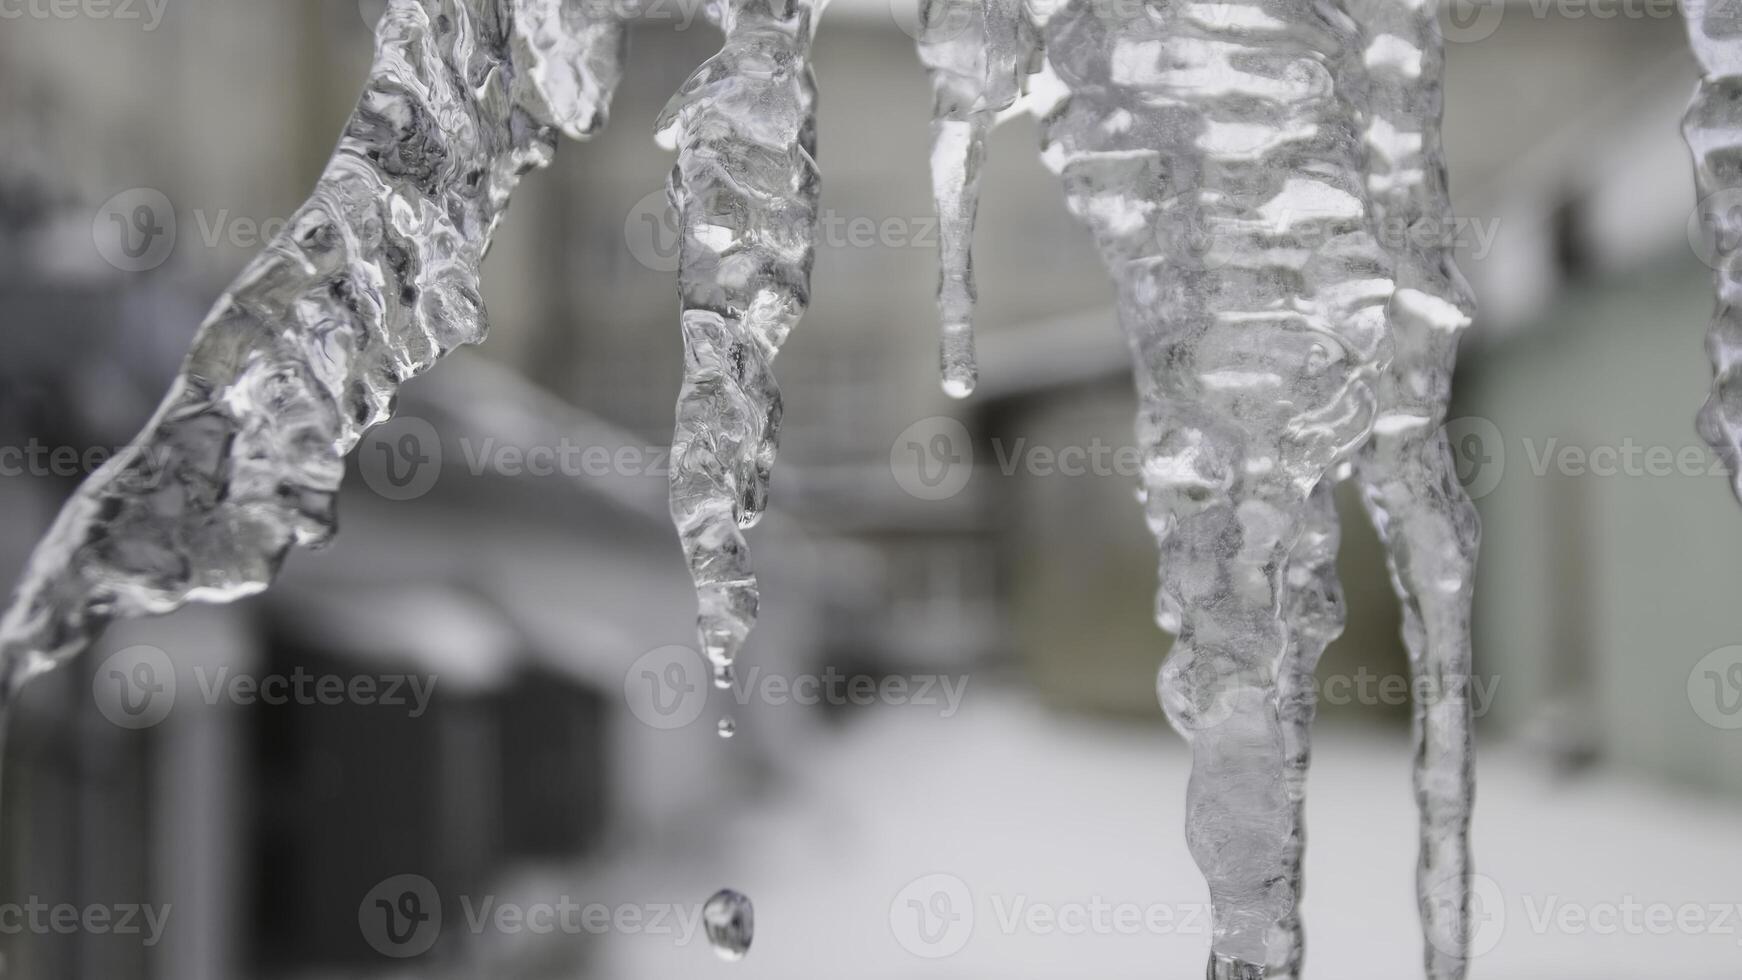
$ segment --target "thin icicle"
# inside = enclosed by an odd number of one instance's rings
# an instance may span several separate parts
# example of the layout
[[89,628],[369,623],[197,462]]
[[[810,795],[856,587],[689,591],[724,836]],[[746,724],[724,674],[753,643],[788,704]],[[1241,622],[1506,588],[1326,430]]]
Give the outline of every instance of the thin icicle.
[[685,368],[672,447],[671,510],[698,594],[700,639],[719,686],[730,686],[733,663],[757,616],[758,590],[742,531],[757,522],[765,505],[781,420],[781,399],[770,364],[808,304],[819,194],[819,174],[815,160],[815,84],[808,62],[815,10],[810,0],[733,0],[717,10],[726,44],[688,79],[662,114],[656,131],[662,144],[679,152],[667,189],[680,218],[680,290]]
[[1000,112],[1011,107],[1021,94],[1026,77],[1036,65],[1037,47],[1034,29],[1020,0],[922,0],[919,54],[930,75],[934,91],[931,156],[932,189],[940,223],[940,273],[937,299],[942,331],[940,355],[943,388],[951,397],[962,398],[972,393],[978,378],[973,330],[974,307],[977,299],[971,254],[985,141]]
[[1735,162],[1742,151],[1742,22],[1730,7],[1707,0],[1686,0],[1684,11],[1691,45],[1701,69],[1701,81],[1683,121],[1683,133],[1693,155],[1701,219],[1713,244],[1714,282],[1718,301],[1706,343],[1715,370],[1710,394],[1699,415],[1699,432],[1729,466],[1734,492],[1742,498],[1742,311],[1742,208],[1742,177]]
[[1289,560],[1312,524],[1314,492],[1369,434],[1376,410],[1375,380],[1391,354],[1384,307],[1394,287],[1364,199],[1361,134],[1337,76],[1358,47],[1354,22],[1314,0],[1264,0],[1162,7],[1070,0],[1046,25],[1048,62],[1067,93],[1045,122],[1045,160],[1063,177],[1070,209],[1091,227],[1117,287],[1121,318],[1133,350],[1142,404],[1139,420],[1146,511],[1161,548],[1158,621],[1179,636],[1158,682],[1163,707],[1193,748],[1194,770],[1188,793],[1188,841],[1210,887],[1215,922],[1210,977],[1257,978],[1266,973],[1270,938],[1295,908],[1289,844],[1296,823],[1288,789],[1287,745],[1279,714],[1281,674],[1296,643],[1290,622]]
[[1430,980],[1461,980],[1467,973],[1471,865],[1469,835],[1475,782],[1469,689],[1471,665],[1471,606],[1480,521],[1457,476],[1444,428],[1458,343],[1472,316],[1473,299],[1453,260],[1451,209],[1440,135],[1444,49],[1433,4],[1411,0],[1357,0],[1354,7],[1366,40],[1368,188],[1393,258],[1397,288],[1388,310],[1394,338],[1394,358],[1378,384],[1380,411],[1372,440],[1356,458],[1355,473],[1368,511],[1387,549],[1392,581],[1402,606],[1404,638],[1414,678],[1415,793],[1420,814],[1418,901],[1424,926],[1426,973]]
[[1283,739],[1286,791],[1291,813],[1290,835],[1283,863],[1294,890],[1294,906],[1279,922],[1270,940],[1268,979],[1273,980],[1299,980],[1306,948],[1300,906],[1304,888],[1305,818],[1306,781],[1311,759],[1311,731],[1317,708],[1316,668],[1327,647],[1343,630],[1346,616],[1336,563],[1341,534],[1332,484],[1328,479],[1314,490],[1303,520],[1302,533],[1289,557],[1287,574],[1290,645],[1279,679],[1278,707]]
[[[0,706],[24,680],[79,652],[112,619],[171,611],[191,600],[228,601],[266,588],[291,546],[319,545],[331,536],[344,456],[367,428],[388,418],[396,389],[460,344],[479,342],[486,333],[478,270],[492,233],[520,176],[550,160],[556,124],[579,136],[601,124],[622,48],[621,26],[610,22],[571,35],[539,28],[574,17],[561,0],[395,0],[378,28],[376,58],[364,92],[313,195],[216,304],[163,404],[136,441],[80,486],[32,557],[0,628]],[[565,69],[588,83],[544,89]]]

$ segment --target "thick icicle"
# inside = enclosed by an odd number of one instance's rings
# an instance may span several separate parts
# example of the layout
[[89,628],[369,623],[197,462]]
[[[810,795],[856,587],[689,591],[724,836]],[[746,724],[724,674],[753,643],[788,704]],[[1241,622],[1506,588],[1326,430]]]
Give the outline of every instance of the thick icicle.
[[168,612],[191,600],[227,601],[265,589],[292,545],[317,545],[331,536],[343,458],[367,428],[388,418],[397,387],[460,344],[479,342],[486,331],[478,268],[519,177],[548,161],[554,148],[553,125],[582,136],[603,122],[624,39],[615,21],[577,29],[580,4],[554,0],[395,0],[378,29],[376,57],[365,91],[311,197],[215,305],[163,404],[136,441],[80,486],[33,555],[0,628],[1,705],[28,678],[79,652],[113,618]]
[[1468,840],[1475,783],[1469,688],[1471,665],[1471,606],[1480,519],[1457,477],[1444,428],[1459,337],[1471,321],[1474,301],[1452,258],[1453,223],[1440,135],[1444,49],[1433,4],[1418,0],[1356,0],[1353,9],[1364,29],[1369,193],[1392,257],[1397,288],[1388,308],[1394,339],[1393,359],[1378,383],[1380,409],[1371,441],[1356,457],[1355,472],[1368,512],[1386,546],[1393,584],[1402,605],[1404,638],[1414,678],[1415,795],[1420,813],[1420,847],[1417,881],[1428,980],[1460,980],[1466,975],[1471,862]]
[[918,52],[930,75],[934,91],[930,160],[933,194],[939,218],[940,273],[937,300],[942,328],[940,359],[944,391],[957,399],[970,395],[978,379],[972,326],[976,297],[971,250],[978,203],[979,175],[986,139],[1000,112],[1014,105],[1038,56],[1035,32],[1021,0],[922,0]]
[[781,420],[781,399],[770,364],[808,304],[820,177],[815,160],[815,85],[808,59],[815,11],[811,0],[731,0],[715,10],[726,36],[725,46],[687,80],[658,120],[659,141],[679,154],[667,188],[680,220],[680,291],[685,362],[672,447],[671,510],[698,594],[700,640],[721,687],[730,685],[734,660],[757,615],[758,591],[742,530],[755,524],[765,505]]
[[1310,524],[1314,491],[1369,433],[1376,411],[1374,384],[1390,353],[1384,305],[1394,290],[1388,261],[1375,237],[1363,187],[1361,139],[1346,93],[1337,88],[1345,59],[1358,57],[1357,30],[1346,15],[1311,0],[1266,0],[1159,7],[1070,0],[1045,26],[1047,58],[1067,93],[1045,122],[1045,159],[1063,177],[1070,209],[1091,227],[1114,279],[1137,370],[1146,511],[1161,548],[1158,621],[1179,636],[1158,682],[1164,709],[1192,745],[1195,768],[1188,792],[1188,841],[1209,885],[1215,918],[1210,977],[1257,978],[1266,972],[1270,938],[1295,907],[1289,842],[1294,824],[1279,703],[1280,674],[1291,649],[1289,561]]
[[1684,10],[1690,41],[1701,70],[1701,81],[1683,121],[1683,133],[1693,155],[1701,220],[1712,246],[1717,307],[1707,337],[1708,353],[1715,367],[1711,392],[1699,415],[1699,432],[1729,466],[1734,492],[1742,498],[1742,311],[1742,209],[1736,206],[1742,199],[1742,23],[1731,8],[1711,0],[1686,0]]

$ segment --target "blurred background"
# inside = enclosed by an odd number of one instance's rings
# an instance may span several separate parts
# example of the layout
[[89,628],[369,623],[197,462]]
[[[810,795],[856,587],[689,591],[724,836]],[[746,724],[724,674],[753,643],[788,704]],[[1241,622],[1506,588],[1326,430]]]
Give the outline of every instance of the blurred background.
[[[938,390],[932,298],[936,256],[926,165],[929,89],[913,51],[911,4],[834,0],[816,41],[824,215],[811,310],[778,361],[787,412],[771,516],[750,534],[764,599],[736,692],[708,691],[692,645],[694,601],[665,510],[665,456],[681,367],[673,276],[676,248],[651,124],[669,94],[719,43],[694,1],[663,0],[639,22],[610,129],[524,181],[485,268],[491,339],[407,387],[396,419],[354,454],[334,546],[294,556],[269,594],[114,628],[94,651],[29,688],[7,748],[0,839],[0,977],[83,980],[280,978],[1071,977],[1197,976],[1209,941],[1204,889],[1182,843],[1188,752],[1160,718],[1153,679],[1168,642],[1153,624],[1154,548],[1133,495],[1130,376],[1103,269],[1036,154],[1034,121],[1017,118],[993,136],[977,239],[983,387],[961,404]],[[1448,9],[1446,132],[1461,260],[1482,307],[1461,359],[1453,448],[1484,522],[1473,696],[1481,746],[1473,977],[1733,979],[1742,961],[1742,607],[1742,513],[1691,425],[1710,376],[1702,345],[1712,294],[1679,120],[1696,78],[1675,6],[1643,0],[1461,1]],[[318,175],[368,70],[378,0],[0,0],[0,565],[12,579],[68,492],[148,417],[211,301],[296,208]],[[1346,980],[1419,975],[1406,669],[1380,544],[1349,497],[1341,563],[1350,624],[1323,661],[1306,910],[1313,972]],[[701,903],[722,886],[754,899],[758,936],[744,963],[721,962],[700,933]]]

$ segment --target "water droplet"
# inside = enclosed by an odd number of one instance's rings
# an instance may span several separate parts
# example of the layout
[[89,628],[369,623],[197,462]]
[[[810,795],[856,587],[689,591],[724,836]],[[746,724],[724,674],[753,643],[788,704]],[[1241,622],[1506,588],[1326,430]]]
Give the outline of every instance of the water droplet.
[[732,889],[722,889],[709,898],[703,909],[704,928],[710,943],[721,958],[731,961],[742,959],[750,947],[754,933],[754,915],[752,903],[748,897]]
[[718,722],[717,729],[719,737],[723,739],[731,739],[736,733],[736,725],[734,720],[730,718],[723,718]]
[[730,662],[722,663],[716,662],[714,666],[713,682],[716,689],[729,690],[734,686],[736,678],[735,667]]

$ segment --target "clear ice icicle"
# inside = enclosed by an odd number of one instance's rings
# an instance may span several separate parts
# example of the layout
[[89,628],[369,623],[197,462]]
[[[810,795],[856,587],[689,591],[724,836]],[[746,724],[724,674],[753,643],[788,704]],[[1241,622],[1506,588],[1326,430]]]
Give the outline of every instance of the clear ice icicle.
[[265,589],[291,547],[320,544],[331,535],[344,457],[368,427],[388,418],[396,389],[457,346],[483,340],[486,319],[479,291],[479,264],[519,177],[550,160],[556,126],[580,137],[602,124],[622,53],[623,29],[615,21],[581,25],[578,5],[557,0],[395,0],[378,28],[375,60],[363,94],[310,198],[216,303],[165,400],[137,440],[81,485],[35,551],[0,627],[1,705],[25,679],[79,652],[111,619],[170,611],[191,600],[227,601]]
[[1368,436],[1377,411],[1376,382],[1391,353],[1385,306],[1393,290],[1389,260],[1377,241],[1364,189],[1362,139],[1349,95],[1337,83],[1359,51],[1356,25],[1336,7],[1307,0],[1270,0],[1161,6],[1069,1],[1046,23],[1047,60],[1066,93],[1044,121],[1044,160],[1063,177],[1069,208],[1092,229],[1115,284],[1120,315],[1133,352],[1141,405],[1138,424],[1146,514],[1161,548],[1157,620],[1178,637],[1158,681],[1163,708],[1193,748],[1193,774],[1188,791],[1187,841],[1210,887],[1214,922],[1210,977],[1263,977],[1271,940],[1295,908],[1290,839],[1297,827],[1279,701],[1286,662],[1309,642],[1292,622],[1290,560],[1325,505],[1313,495]]
[[940,362],[943,388],[951,397],[962,398],[971,394],[978,380],[973,325],[976,292],[971,254],[985,141],[1000,112],[1012,106],[1020,95],[1027,75],[1037,66],[1038,51],[1034,28],[1020,0],[922,0],[918,51],[931,79],[934,93],[930,164],[933,194],[939,218],[940,271],[937,302],[941,323]]
[[1699,215],[1711,248],[1717,304],[1707,337],[1707,349],[1715,369],[1710,394],[1699,415],[1699,431],[1729,467],[1734,492],[1742,498],[1742,311],[1742,247],[1742,168],[1737,164],[1742,157],[1742,23],[1732,7],[1710,0],[1686,0],[1683,7],[1690,41],[1701,71],[1701,80],[1683,122],[1683,133],[1694,159]]
[[757,522],[765,506],[781,420],[781,400],[770,366],[808,304],[820,176],[815,159],[815,83],[808,63],[814,12],[811,0],[734,0],[712,9],[726,36],[724,47],[692,74],[662,113],[656,132],[662,145],[679,151],[667,188],[680,223],[679,284],[685,362],[672,447],[670,508],[698,595],[698,632],[718,685],[729,687],[732,665],[758,613],[758,590],[742,530]]
[[1451,208],[1440,135],[1444,49],[1434,5],[1403,0],[1353,0],[1352,10],[1363,27],[1369,194],[1393,260],[1396,290],[1389,304],[1394,356],[1378,381],[1379,412],[1370,441],[1355,458],[1355,474],[1368,512],[1383,542],[1403,617],[1403,635],[1414,680],[1414,789],[1420,816],[1418,903],[1424,926],[1426,975],[1431,980],[1461,980],[1467,973],[1471,864],[1469,834],[1475,783],[1470,699],[1471,610],[1480,521],[1457,476],[1444,428],[1459,338],[1471,321],[1474,301],[1453,260]]

